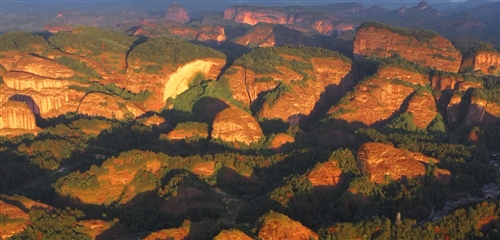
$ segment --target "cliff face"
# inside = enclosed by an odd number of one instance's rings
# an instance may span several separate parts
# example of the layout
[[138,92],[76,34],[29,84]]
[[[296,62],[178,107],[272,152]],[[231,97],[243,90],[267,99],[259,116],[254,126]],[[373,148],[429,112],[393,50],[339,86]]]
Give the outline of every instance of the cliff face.
[[427,127],[436,116],[438,113],[436,104],[434,98],[431,93],[427,92],[419,93],[412,96],[408,104],[407,112],[411,113],[413,116],[415,125],[421,129],[426,129]]
[[114,119],[123,119],[127,117],[133,118],[140,115],[144,114],[143,108],[138,103],[128,102],[118,97],[102,93],[89,93],[82,99],[78,108],[78,113],[83,114],[90,116],[101,116]]
[[396,113],[401,107],[406,98],[410,96],[414,91],[414,88],[401,84],[394,83],[382,76],[377,76],[368,79],[356,86],[353,91],[344,96],[340,103],[332,107],[328,112],[331,118],[341,119],[351,123],[359,122],[367,126],[380,125]]
[[9,238],[14,235],[23,231],[27,226],[31,224],[29,214],[25,212],[20,208],[0,200],[0,216],[4,216],[10,218],[7,220],[2,222],[2,226],[0,229],[0,239],[5,239]]
[[290,28],[279,25],[264,24],[260,23],[253,27],[243,35],[238,37],[231,40],[233,43],[251,48],[260,47],[266,47],[288,45],[312,45],[312,39],[305,36],[300,31]]
[[453,94],[446,108],[447,120],[449,126],[453,128],[457,127],[460,122],[459,123],[460,111],[460,104],[462,100],[462,96],[455,94]]
[[35,75],[48,78],[55,78],[53,79],[62,78],[70,78],[75,76],[74,70],[66,66],[49,59],[39,57],[35,57],[30,55],[25,55],[13,65],[11,71],[26,72]]
[[223,230],[213,239],[216,240],[252,240],[252,238],[247,235],[240,230],[236,229],[231,229],[229,230]]
[[10,72],[3,76],[3,80],[7,87],[18,90],[23,90],[32,89],[36,91],[41,91],[46,89],[50,89],[65,88],[70,85],[75,83],[67,80],[62,80],[44,77],[41,76],[23,72],[18,72],[12,71],[14,72]]
[[34,115],[30,108],[24,103],[15,101],[8,101],[0,106],[0,135],[15,135],[27,133],[36,133],[41,130],[36,125],[36,120]]
[[151,240],[164,239],[168,239],[179,240],[188,239],[189,232],[190,228],[181,227],[177,228],[165,229],[151,233],[144,238],[143,240]]
[[[150,174],[157,175],[159,170],[163,165],[157,158],[157,154],[146,152],[137,152],[127,156],[113,157],[103,162],[102,166],[98,168],[93,168],[81,174],[81,177],[87,179],[87,184],[76,186],[69,181],[63,181],[60,188],[57,191],[60,196],[76,199],[82,203],[87,204],[108,205],[114,202],[121,204],[125,204],[134,198],[137,194],[155,189],[156,187],[155,183],[144,184],[139,181],[134,181],[139,170],[143,170]],[[139,156],[143,161],[137,162],[136,160]]]
[[176,22],[170,21],[166,21],[164,22],[146,23],[142,25],[134,31],[133,35],[136,36],[159,37],[171,34],[178,36],[190,41],[195,41],[202,42],[206,44],[215,45],[219,45],[226,41],[225,30],[223,26],[214,24],[208,25],[204,25],[197,27],[187,25]]
[[281,9],[277,8],[256,7],[238,6],[232,6],[227,8],[224,12],[224,19],[232,20],[236,22],[245,23],[250,25],[254,25],[260,22],[270,23],[275,24],[287,24],[289,19],[287,13]]
[[342,176],[342,170],[338,167],[338,163],[333,161],[327,161],[329,162],[322,163],[315,166],[307,175],[307,177],[314,187],[332,187],[337,185],[340,181]]
[[[362,171],[369,175],[370,182],[383,183],[386,175],[395,180],[397,180],[403,177],[412,178],[426,175],[426,165],[431,161],[438,164],[439,160],[421,154],[395,148],[391,146],[380,143],[365,143],[359,148],[357,158],[360,162],[362,166]],[[439,178],[444,178],[444,175],[450,175],[448,171],[444,170],[436,171]]]
[[170,64],[166,64],[162,65],[160,70],[155,74],[151,74],[133,71],[135,69],[140,71],[150,64],[139,60],[130,61],[126,74],[129,82],[127,89],[133,92],[139,92],[143,90],[149,90],[154,94],[143,103],[147,109],[156,111],[164,107],[168,98],[174,98],[181,93],[188,89],[190,85],[196,77],[200,76],[204,79],[216,79],[225,63],[226,62],[222,59],[209,58],[211,59],[200,59],[175,67]]
[[293,143],[295,140],[293,137],[287,134],[283,133],[278,133],[274,138],[271,144],[271,149],[273,149],[279,151],[285,144],[289,143]]
[[188,15],[187,11],[184,8],[184,7],[178,4],[171,4],[166,11],[165,15],[165,19],[182,23],[186,23],[189,22],[190,18]]
[[[428,66],[435,69],[452,72],[458,72],[461,62],[461,55],[459,51],[455,49],[451,42],[438,35],[425,41],[419,41],[414,37],[401,35],[384,28],[378,28],[371,26],[365,27],[361,26],[357,32],[354,44],[354,55],[358,58],[372,55],[376,55],[385,58],[389,57],[395,54],[399,54],[404,58],[411,62],[418,63],[423,66]],[[413,31],[409,29],[404,29],[407,31]]]
[[263,216],[259,221],[262,224],[258,232],[258,238],[263,240],[282,239],[319,239],[319,237],[316,233],[304,226],[299,222],[291,219],[285,215],[275,212],[270,212]]
[[335,14],[331,14],[323,11],[313,11],[300,7],[289,8],[269,7],[241,6],[230,6],[224,12],[224,19],[234,21],[240,23],[245,23],[253,26],[259,23],[278,24],[285,25],[291,25],[308,29],[324,35],[331,35],[335,32],[349,30],[353,29],[353,25],[349,24],[339,24]]
[[235,74],[223,75],[229,79],[229,88],[233,94],[233,98],[242,102],[246,105],[253,107],[259,117],[268,118],[277,118],[287,121],[289,117],[302,115],[309,116],[320,101],[328,101],[335,98],[338,98],[352,87],[353,83],[350,78],[346,76],[351,71],[351,65],[337,58],[318,58],[314,57],[309,60],[303,59],[300,57],[288,55],[281,55],[284,59],[309,65],[310,69],[304,69],[302,73],[298,73],[289,67],[283,66],[276,66],[276,72],[261,74],[245,68],[241,66],[232,66],[230,70]]
[[472,67],[472,71],[480,70],[484,73],[499,76],[500,74],[500,54],[495,52],[480,51],[464,60],[461,69],[463,71],[468,67]]
[[248,145],[258,142],[263,136],[262,130],[259,125],[257,121],[249,114],[241,110],[233,108],[226,108],[216,115],[212,127],[212,132],[211,137],[215,139],[220,139],[226,142],[240,142],[244,143]]
[[483,99],[476,97],[472,97],[471,102],[467,110],[467,113],[464,120],[465,122],[465,126],[473,126],[478,124],[481,125],[492,125],[500,123],[500,104]]

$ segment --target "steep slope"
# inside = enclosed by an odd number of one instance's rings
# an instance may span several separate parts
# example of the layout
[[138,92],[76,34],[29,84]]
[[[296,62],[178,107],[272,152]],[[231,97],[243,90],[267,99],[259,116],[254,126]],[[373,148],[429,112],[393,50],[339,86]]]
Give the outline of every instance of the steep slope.
[[190,18],[186,10],[182,5],[178,4],[171,4],[166,11],[165,15],[165,19],[182,23],[186,23],[189,22]]
[[350,61],[338,53],[315,48],[303,47],[280,47],[276,48],[259,48],[237,59],[221,78],[227,79],[229,88],[232,93],[232,97],[250,107],[259,117],[271,119],[276,118],[286,121],[292,116],[310,116],[317,105],[326,104],[340,97],[343,93],[347,92],[353,84],[353,80],[347,76],[351,69]]
[[[365,143],[359,148],[357,158],[361,165],[362,171],[368,175],[371,182],[380,183],[384,183],[386,176],[387,176],[395,180],[397,180],[403,177],[412,178],[426,175],[426,165],[431,164],[438,163],[439,160],[421,154],[395,148],[391,146],[380,143]],[[435,172],[436,176],[441,178],[441,175],[451,175],[447,170],[439,170]]]
[[14,101],[8,101],[0,106],[0,135],[15,135],[27,133],[36,133],[40,131],[40,128],[36,126],[36,120],[34,115],[30,108],[25,103]]
[[153,38],[137,46],[131,51],[127,60],[128,67],[126,73],[128,83],[127,88],[133,92],[137,92],[146,89],[153,93],[151,97],[144,103],[146,107],[151,110],[157,110],[161,109],[169,98],[174,98],[187,89],[191,85],[196,78],[199,81],[209,79],[216,79],[225,63],[225,55],[222,53],[209,48],[193,44],[170,38]]
[[249,145],[253,143],[257,143],[263,136],[262,130],[257,121],[249,114],[241,110],[234,108],[226,108],[216,115],[212,127],[212,131],[211,135],[212,139],[219,139],[225,142],[240,142]]
[[260,218],[258,222],[261,225],[258,231],[258,238],[263,240],[282,239],[295,239],[299,240],[319,239],[319,237],[316,233],[304,226],[299,222],[291,219],[285,215],[280,213],[271,211]]
[[426,91],[421,91],[423,92],[418,92],[412,96],[408,103],[407,112],[411,113],[414,119],[414,122],[417,127],[421,129],[426,129],[427,127],[436,116],[438,113],[436,104],[434,98],[431,93]]
[[464,125],[468,127],[478,125],[488,125],[493,126],[500,123],[500,97],[497,91],[491,90],[475,89],[472,93],[471,99],[466,111],[466,115],[464,119]]
[[328,112],[330,118],[343,120],[352,123],[361,123],[367,126],[379,126],[384,122],[396,114],[401,109],[403,102],[416,90],[410,85],[404,84],[404,82],[394,81],[383,76],[377,75],[369,78],[361,82],[336,105],[331,108]]
[[376,22],[368,22],[361,25],[358,29],[354,44],[354,55],[358,58],[374,55],[385,58],[398,54],[409,61],[440,70],[452,72],[458,72],[462,58],[461,53],[448,41],[434,32],[425,30],[410,29],[392,26]]

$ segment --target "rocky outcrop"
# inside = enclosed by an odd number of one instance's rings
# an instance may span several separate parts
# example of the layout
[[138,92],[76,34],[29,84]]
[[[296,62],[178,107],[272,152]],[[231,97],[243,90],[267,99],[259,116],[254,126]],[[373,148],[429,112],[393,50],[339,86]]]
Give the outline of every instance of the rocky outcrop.
[[[422,154],[400,149],[381,143],[365,143],[359,148],[357,158],[360,163],[363,172],[368,175],[371,182],[380,183],[384,183],[386,178],[389,177],[395,180],[401,179],[403,177],[412,178],[426,175],[426,165],[440,162],[437,159],[426,156]],[[436,173],[442,178],[444,177],[439,175],[450,175],[446,170],[436,171]]]
[[[233,98],[244,103],[245,105],[253,107],[259,117],[271,119],[276,118],[286,121],[293,116],[310,116],[315,108],[322,102],[329,102],[333,99],[338,98],[350,89],[355,82],[347,76],[351,69],[350,63],[337,57],[312,57],[309,59],[304,59],[298,56],[279,53],[279,48],[269,49],[269,51],[291,64],[295,64],[305,66],[304,69],[296,70],[291,65],[279,66],[273,66],[277,70],[269,73],[255,73],[255,71],[238,65],[234,65],[227,71],[232,73],[223,75],[229,79],[229,89],[231,90]],[[259,61],[256,57],[255,61]]]
[[138,103],[128,102],[118,97],[112,95],[101,93],[89,93],[82,99],[80,104],[78,108],[78,113],[90,116],[101,116],[113,119],[133,118],[140,115],[144,114],[142,107]]
[[208,126],[206,123],[196,122],[190,122],[186,123],[180,123],[170,132],[165,136],[169,140],[182,140],[195,139],[193,138],[200,139],[198,138],[207,139],[208,137]]
[[292,143],[295,141],[294,137],[284,133],[278,133],[274,138],[271,144],[271,149],[278,150],[282,149],[282,147],[288,143]]
[[428,76],[425,74],[410,71],[402,69],[396,66],[389,65],[381,68],[377,70],[377,74],[382,77],[389,79],[397,79],[402,80],[409,83],[417,85],[425,86],[429,84]]
[[312,183],[313,186],[318,187],[331,187],[335,186],[340,182],[342,175],[342,170],[338,167],[338,162],[332,161],[328,161],[323,163],[317,164],[307,175],[308,180]]
[[43,77],[56,79],[63,78],[70,78],[75,76],[74,70],[53,60],[40,57],[37,57],[29,55],[24,55],[20,60],[15,63],[10,71],[24,72]]
[[287,12],[280,8],[263,7],[251,6],[229,6],[224,12],[224,19],[231,20],[236,22],[245,23],[250,25],[254,25],[260,22],[270,23],[275,24],[290,24],[289,17]]
[[355,16],[360,14],[364,12],[364,8],[362,4],[361,3],[351,2],[347,2],[345,3],[335,3],[327,5],[327,10],[332,13],[336,16],[346,17],[349,16]]
[[299,31],[286,27],[279,25],[275,25],[264,23],[259,23],[254,26],[243,35],[238,37],[230,41],[233,43],[251,48],[260,47],[266,47],[288,45],[312,45],[312,39],[305,36]]
[[174,21],[182,23],[186,23],[190,21],[190,17],[189,17],[187,12],[183,6],[178,4],[171,4],[166,11],[165,15],[165,19],[167,20]]
[[406,98],[415,91],[413,87],[408,86],[404,84],[399,84],[386,79],[382,76],[374,76],[358,84],[353,90],[343,97],[340,103],[332,107],[328,112],[331,118],[343,120],[352,123],[360,123],[367,126],[379,126],[400,110],[402,105]]
[[467,127],[478,125],[486,126],[490,125],[491,126],[500,123],[500,104],[495,102],[490,101],[474,96],[472,96],[470,104],[467,109],[467,112],[464,121],[465,126],[469,126]]
[[226,37],[225,30],[223,26],[214,24],[206,25],[202,25],[198,27],[192,26],[187,25],[176,22],[168,21],[163,22],[149,23],[139,26],[133,33],[134,36],[138,36],[157,37],[168,35],[174,35],[179,36],[187,40],[200,42],[211,45],[219,45],[226,41]]
[[7,239],[14,235],[23,231],[27,226],[32,225],[28,211],[33,208],[50,210],[53,208],[48,205],[38,202],[23,196],[13,195],[15,196],[0,195],[0,217],[2,221],[0,229],[0,239]]
[[188,239],[190,227],[180,227],[178,228],[165,229],[151,233],[144,238],[143,240],[151,240],[164,239],[181,240]]
[[413,120],[416,126],[421,129],[426,129],[427,127],[432,121],[438,113],[436,104],[434,98],[430,92],[418,92],[413,95],[408,103],[407,111],[413,115]]
[[257,143],[263,136],[262,129],[258,123],[250,114],[238,109],[234,108],[226,108],[216,115],[212,127],[212,131],[211,135],[212,139],[220,139],[226,142],[240,142],[249,145],[253,143]]
[[252,238],[247,235],[240,230],[236,229],[232,229],[228,230],[223,230],[216,236],[215,236],[214,240],[252,240]]
[[[144,106],[149,110],[157,111],[164,107],[168,98],[174,98],[189,88],[195,78],[210,79],[216,79],[225,63],[225,59],[209,58],[196,60],[176,66],[174,66],[170,63],[159,65],[136,59],[130,61],[127,71],[128,82],[127,89],[133,92],[139,92],[145,90],[152,91],[153,95],[143,102]],[[141,71],[151,65],[162,68],[155,74],[142,73]]]
[[209,161],[207,162],[199,163],[194,165],[192,169],[192,172],[197,175],[202,176],[211,176],[214,172],[216,163],[213,161]]
[[139,193],[152,190],[157,187],[155,182],[148,182],[134,181],[137,173],[141,170],[145,173],[155,175],[166,163],[160,161],[155,153],[149,152],[133,151],[121,155],[117,157],[112,157],[102,163],[101,167],[92,168],[84,173],[73,173],[66,178],[61,179],[61,184],[56,191],[58,196],[67,198],[83,204],[108,205],[112,203],[126,204],[137,196]]
[[196,41],[215,45],[219,45],[226,41],[227,38],[225,34],[225,30],[223,26],[219,25],[212,26],[208,25],[204,25],[200,27],[196,36]]
[[448,125],[453,128],[457,127],[460,122],[459,123],[460,111],[460,104],[462,100],[461,96],[457,94],[453,94],[451,97],[449,102],[446,108],[446,113]]
[[486,74],[489,74],[499,76],[500,74],[500,54],[496,52],[479,51],[471,56],[466,58],[463,63],[461,69],[464,72],[466,68],[471,67],[473,71],[479,70]]
[[140,119],[138,120],[144,124],[144,125],[149,126],[165,127],[165,126],[169,124],[166,122],[165,118],[155,115],[152,116]]
[[259,219],[260,227],[258,231],[258,238],[263,240],[286,239],[293,239],[302,240],[319,239],[319,237],[316,233],[304,226],[299,222],[291,219],[287,216],[283,214],[271,211]]
[[36,91],[41,91],[45,89],[50,89],[65,88],[70,85],[76,83],[66,80],[62,80],[44,77],[43,77],[29,73],[21,72],[10,72],[3,76],[3,80],[7,87],[18,90],[23,90],[32,89]]
[[404,28],[396,27],[379,23],[369,22],[359,26],[354,43],[354,54],[356,58],[374,55],[385,58],[398,54],[404,58],[411,62],[417,63],[423,66],[428,66],[434,69],[458,73],[462,58],[461,53],[446,39],[433,32],[422,30],[415,30]]
[[15,101],[8,101],[0,106],[0,135],[15,135],[27,133],[36,133],[41,130],[36,125],[36,120],[34,115],[30,108],[24,103]]
[[0,199],[0,216],[2,219],[2,226],[0,229],[0,239],[5,239],[9,238],[14,235],[21,232],[31,223],[29,214],[24,211],[18,207],[5,202]]

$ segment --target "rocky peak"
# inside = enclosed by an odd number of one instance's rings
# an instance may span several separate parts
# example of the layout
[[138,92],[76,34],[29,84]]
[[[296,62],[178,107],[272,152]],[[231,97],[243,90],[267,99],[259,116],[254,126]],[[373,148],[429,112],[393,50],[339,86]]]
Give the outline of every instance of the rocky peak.
[[418,64],[436,69],[455,73],[459,70],[462,58],[461,53],[453,46],[451,42],[432,31],[416,29],[411,29],[393,26],[376,22],[368,22],[361,25],[358,29],[354,44],[354,52],[355,58],[359,58],[374,55],[385,58],[398,54],[407,60]]
[[260,126],[256,120],[248,113],[242,110],[234,108],[226,108],[216,115],[213,124],[212,128],[213,128],[211,136],[214,139],[220,139],[226,142],[240,142],[249,145],[253,143],[257,143],[263,136],[262,130]]
[[426,1],[422,1],[418,3],[416,7],[418,7],[416,8],[422,10],[430,6],[428,4]]
[[244,6],[236,6],[229,6],[224,12],[224,19],[231,20],[236,22],[245,23],[250,25],[254,25],[260,22],[276,24],[285,24],[289,23],[288,13],[281,8],[273,7]]
[[258,238],[263,240],[284,239],[302,239],[306,240],[313,239],[319,239],[319,237],[316,233],[304,226],[299,222],[291,219],[287,216],[283,214],[276,212],[271,211],[259,219],[259,224],[261,225],[258,232]]
[[165,18],[167,20],[174,21],[182,23],[186,23],[190,21],[190,17],[189,17],[187,12],[183,6],[179,4],[171,4],[166,11]]
[[[426,165],[438,163],[439,160],[417,153],[402,149],[399,149],[385,144],[371,142],[373,143],[365,143],[359,148],[357,158],[362,167],[362,171],[369,175],[370,182],[380,183],[384,183],[387,176],[395,180],[397,180],[403,177],[412,178],[426,175]],[[445,178],[439,175],[451,175],[445,170],[435,171],[439,178]]]

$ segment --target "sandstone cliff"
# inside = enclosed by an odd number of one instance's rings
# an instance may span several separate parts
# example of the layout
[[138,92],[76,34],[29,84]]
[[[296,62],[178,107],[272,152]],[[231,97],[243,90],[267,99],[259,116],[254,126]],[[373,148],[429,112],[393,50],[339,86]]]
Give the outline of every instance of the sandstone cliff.
[[[403,177],[412,178],[426,175],[426,165],[432,163],[438,163],[439,160],[420,154],[397,148],[380,143],[365,143],[359,148],[357,158],[361,165],[364,173],[368,174],[371,182],[380,183],[384,183],[386,175],[394,180],[398,180]],[[441,175],[450,175],[449,171],[443,170],[439,171],[435,171],[438,177],[445,178]]]
[[411,62],[417,63],[423,66],[428,66],[435,69],[452,72],[458,72],[462,58],[461,53],[455,49],[451,42],[433,32],[421,30],[417,30],[402,28],[373,22],[369,22],[359,26],[354,43],[354,54],[357,58],[374,55],[385,58],[398,54],[404,58]]
[[260,23],[287,25],[291,25],[314,31],[316,33],[327,35],[331,35],[338,30],[343,31],[353,29],[353,25],[346,23],[342,23],[333,15],[325,11],[315,11],[302,7],[297,6],[284,8],[276,7],[239,6],[230,6],[224,12],[224,19],[246,24],[253,25]]
[[5,202],[0,199],[0,216],[2,219],[2,226],[0,229],[0,238],[5,239],[9,238],[14,235],[23,231],[30,223],[30,215],[18,207]]
[[26,72],[35,75],[43,77],[56,79],[59,78],[70,78],[75,76],[74,70],[70,68],[55,61],[48,59],[29,55],[25,55],[14,64],[10,70],[11,71]]
[[374,76],[358,84],[351,92],[344,96],[342,100],[337,105],[332,107],[328,112],[331,118],[344,120],[351,123],[361,123],[367,126],[380,126],[400,110],[404,101],[415,91],[413,87],[408,86],[404,84],[400,84],[392,81],[381,76]]
[[232,6],[227,8],[224,12],[224,19],[232,20],[236,22],[244,23],[254,25],[260,22],[270,23],[275,24],[289,24],[289,18],[287,12],[280,8],[257,7],[249,6]]
[[[310,116],[318,105],[325,104],[341,96],[353,86],[354,82],[347,74],[351,71],[351,63],[333,52],[328,52],[321,56],[314,52],[313,48],[300,48],[286,47],[284,48],[268,48],[255,50],[235,62],[223,77],[228,79],[228,84],[233,98],[251,107],[258,116],[269,119],[278,118],[286,121],[293,116]],[[251,61],[267,61],[259,58],[277,58],[282,63],[262,62],[262,67],[247,64]],[[265,71],[260,70],[264,67],[270,69]],[[307,57],[308,53],[312,55]]]
[[342,175],[342,170],[338,167],[338,163],[333,161],[328,161],[323,163],[317,164],[308,174],[307,172],[307,177],[314,187],[331,187],[335,186],[340,182]]
[[144,69],[140,62],[136,63],[131,63],[130,71],[127,71],[127,76],[130,84],[127,89],[136,92],[146,89],[154,93],[143,104],[149,110],[157,111],[164,107],[169,97],[170,98],[174,98],[183,92],[186,91],[196,78],[209,79],[215,79],[224,65],[224,61],[220,59],[201,59],[188,63],[187,63],[176,68],[168,64],[163,65],[162,70],[156,74],[135,73],[132,69]]
[[464,121],[465,126],[486,125],[494,125],[500,123],[500,103],[487,100],[481,97],[476,96],[473,94],[469,105],[466,111],[467,111]]
[[280,213],[274,212],[269,212],[259,219],[259,222],[261,225],[258,231],[258,238],[263,240],[284,239],[293,239],[302,240],[319,239],[319,237],[316,233],[304,226],[299,222],[291,219],[287,216]]
[[241,110],[233,108],[226,108],[216,115],[214,121],[213,121],[211,137],[214,139],[220,139],[226,142],[240,142],[249,145],[253,143],[257,143],[263,136],[262,130],[260,126],[256,120],[249,114]]
[[407,111],[413,115],[413,120],[416,126],[421,129],[426,129],[427,127],[436,116],[438,113],[436,104],[434,98],[430,92],[418,92],[413,95],[408,103]]
[[468,67],[473,68],[470,70],[475,71],[479,70],[486,74],[489,74],[499,76],[500,74],[500,54],[496,52],[483,51],[479,51],[471,56],[467,57],[462,64],[461,69],[463,72]]
[[101,93],[89,93],[82,99],[79,106],[77,111],[78,113],[90,116],[101,116],[114,119],[123,119],[127,117],[132,118],[142,115],[144,112],[142,108],[138,103],[128,102],[118,97],[107,94]]
[[151,233],[144,238],[143,240],[151,240],[164,239],[181,240],[188,239],[189,232],[190,230],[190,226],[186,226],[188,227],[181,227],[177,228],[165,229]]
[[236,229],[231,229],[229,230],[223,230],[213,239],[216,240],[252,240],[252,238],[247,235],[240,230]]
[[[147,174],[157,174],[164,164],[159,161],[156,154],[148,152],[140,152],[138,151],[131,154],[124,154],[116,158],[113,157],[103,162],[102,166],[93,168],[84,173],[73,173],[67,176],[74,179],[60,178],[60,188],[56,190],[59,196],[68,198],[84,204],[108,205],[114,202],[121,204],[125,204],[134,198],[137,194],[155,189],[157,184],[155,182],[143,183],[134,180],[140,169]],[[75,185],[75,178],[79,179]],[[142,161],[136,161],[139,157]],[[143,177],[142,175],[137,177]]]
[[182,5],[178,4],[171,4],[166,11],[165,15],[165,19],[182,23],[186,23],[189,22],[190,18],[187,12]]
[[449,103],[447,105],[446,109],[448,126],[454,128],[458,126],[460,122],[459,123],[460,111],[460,105],[462,100],[461,96],[457,94],[453,94],[450,99]]
[[288,144],[286,143],[291,143],[295,142],[295,139],[291,136],[287,134],[283,133],[278,133],[274,138],[272,142],[271,143],[271,149],[278,151],[282,149],[284,145]]
[[34,115],[30,108],[24,103],[15,101],[8,101],[0,106],[0,135],[15,135],[27,133],[36,133],[40,131],[40,128],[36,126],[36,120]]
[[182,24],[177,22],[169,21],[163,22],[147,23],[138,27],[133,33],[134,36],[140,36],[155,37],[173,35],[179,36],[187,40],[200,42],[211,45],[219,45],[226,41],[226,36],[224,27],[216,24],[212,24],[202,25],[198,27]]

